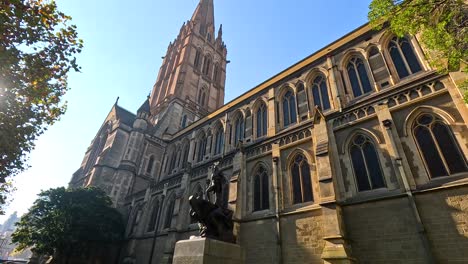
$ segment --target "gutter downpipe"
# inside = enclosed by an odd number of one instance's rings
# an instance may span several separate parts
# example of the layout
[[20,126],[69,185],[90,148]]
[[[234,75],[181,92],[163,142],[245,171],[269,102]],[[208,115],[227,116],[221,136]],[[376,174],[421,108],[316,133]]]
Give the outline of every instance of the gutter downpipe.
[[388,119],[382,122],[389,135],[390,140],[389,140],[392,147],[395,151],[395,156],[394,161],[403,184],[405,192],[407,197],[416,222],[416,226],[418,234],[422,242],[425,252],[426,259],[426,263],[430,264],[434,264],[436,263],[430,247],[429,239],[428,239],[426,230],[425,229],[414,197],[411,190],[407,177],[402,164],[402,159],[399,154],[394,141],[393,132],[393,122]]
[[273,157],[273,173],[272,178],[276,180],[276,184],[275,188],[276,193],[275,206],[275,212],[276,224],[277,236],[278,254],[278,263],[281,264],[283,263],[282,244],[281,228],[280,223],[280,188],[279,184],[280,182],[280,178],[278,172],[278,167],[279,157]]

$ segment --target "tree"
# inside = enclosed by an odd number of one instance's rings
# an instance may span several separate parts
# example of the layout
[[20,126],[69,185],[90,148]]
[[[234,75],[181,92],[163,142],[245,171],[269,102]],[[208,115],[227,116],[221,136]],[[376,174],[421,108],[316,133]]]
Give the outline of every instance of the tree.
[[[5,183],[6,177],[14,175],[25,169],[26,154],[34,148],[34,141],[41,134],[64,113],[66,106],[61,100],[67,89],[67,76],[70,70],[80,71],[74,56],[82,50],[82,42],[77,36],[76,27],[68,24],[72,18],[57,10],[55,1],[39,0],[0,0],[0,165],[0,184]],[[0,206],[5,202],[0,200]]]
[[461,61],[466,64],[468,56],[468,6],[464,0],[373,0],[369,7],[368,17],[372,26],[379,29],[387,22],[390,30],[398,36],[401,37],[407,34],[420,34],[420,40],[424,47],[430,51],[431,60],[432,64],[441,70],[458,70]]
[[66,189],[61,187],[41,192],[33,205],[17,224],[17,228],[12,235],[12,241],[19,244],[17,250],[22,250],[29,247],[33,247],[33,251],[42,254],[53,255],[66,262],[70,257],[77,256],[84,257],[93,246],[99,248],[105,245],[118,242],[123,238],[124,230],[124,222],[122,216],[116,209],[111,207],[112,203],[109,197],[99,188]]

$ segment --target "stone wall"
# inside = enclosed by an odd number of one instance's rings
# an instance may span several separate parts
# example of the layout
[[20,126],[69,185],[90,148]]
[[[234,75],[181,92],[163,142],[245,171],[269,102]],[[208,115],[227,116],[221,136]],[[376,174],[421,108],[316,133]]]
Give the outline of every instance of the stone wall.
[[[418,232],[414,215],[409,205],[408,198],[403,195],[396,198],[392,198],[376,201],[344,206],[344,218],[347,234],[347,238],[351,244],[354,257],[358,259],[360,263],[425,263],[426,256],[421,237]],[[418,210],[429,241],[430,251],[436,263],[462,263],[468,259],[468,200],[468,189],[466,185],[457,187],[431,190],[415,194]]]
[[323,239],[323,225],[326,224],[322,222],[321,210],[317,209],[312,211],[283,216],[281,218],[282,253],[283,263],[297,264],[310,263],[323,263],[321,256],[323,249],[325,243]]
[[428,236],[432,251],[437,263],[465,263],[468,259],[468,185],[447,189],[441,189],[420,193],[415,196],[419,211]]
[[278,251],[276,229],[276,218],[268,218],[255,221],[241,223],[240,232],[238,239],[244,250],[246,255],[246,263],[278,263]]
[[350,242],[352,249],[352,255],[359,260],[359,263],[424,263],[424,250],[416,229],[415,220],[406,197],[398,197],[400,198],[389,199],[346,206],[343,207],[344,220],[347,233],[346,237]]

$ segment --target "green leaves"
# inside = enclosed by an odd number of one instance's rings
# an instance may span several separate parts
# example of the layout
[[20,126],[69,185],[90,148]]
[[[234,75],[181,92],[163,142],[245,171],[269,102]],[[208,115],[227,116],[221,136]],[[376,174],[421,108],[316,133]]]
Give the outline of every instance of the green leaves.
[[78,39],[76,26],[68,24],[72,18],[57,10],[55,1],[27,0],[14,0],[4,1],[0,0],[0,163],[0,182],[8,176],[12,176],[25,169],[26,154],[34,148],[34,141],[40,135],[64,113],[66,108],[61,99],[68,89],[67,84],[67,77],[70,70],[80,71],[76,61],[76,54],[80,53],[83,46],[82,40]]
[[112,203],[109,197],[101,190],[96,188],[66,189],[62,187],[41,192],[38,198],[30,209],[28,213],[23,216],[17,226],[16,230],[12,236],[14,242],[18,243],[18,251],[33,246],[35,251],[39,253],[52,255],[56,253],[79,256],[84,254],[89,247],[96,246],[101,246],[106,244],[120,241],[123,237],[124,229],[124,225],[123,218],[117,210],[111,207]]
[[442,71],[454,71],[459,70],[460,62],[467,61],[468,55],[468,5],[462,0],[373,0],[368,8],[370,8],[368,16],[370,23],[375,28],[380,29],[384,23],[388,23],[389,29],[398,36],[403,36],[407,34],[420,34],[420,39],[422,44],[428,51],[429,61],[437,68]]

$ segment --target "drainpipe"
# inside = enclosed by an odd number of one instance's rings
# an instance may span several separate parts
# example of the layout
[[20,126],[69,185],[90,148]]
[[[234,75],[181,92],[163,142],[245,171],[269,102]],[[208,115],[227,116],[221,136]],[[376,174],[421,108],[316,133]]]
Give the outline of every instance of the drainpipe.
[[389,119],[381,121],[386,130],[389,136],[391,146],[395,153],[395,166],[396,166],[404,187],[405,193],[407,197],[412,211],[416,221],[416,225],[419,236],[423,244],[424,249],[426,253],[426,263],[434,264],[435,262],[430,246],[429,240],[426,232],[414,197],[411,191],[410,186],[408,182],[407,176],[402,165],[402,159],[399,155],[393,136],[393,122]]
[[282,252],[282,239],[281,235],[280,216],[280,185],[279,187],[280,178],[278,172],[278,165],[279,157],[273,157],[273,163],[272,180],[276,181],[275,188],[275,195],[276,193],[275,202],[275,212],[276,226],[277,234],[278,254],[278,262],[279,264],[283,263]]

